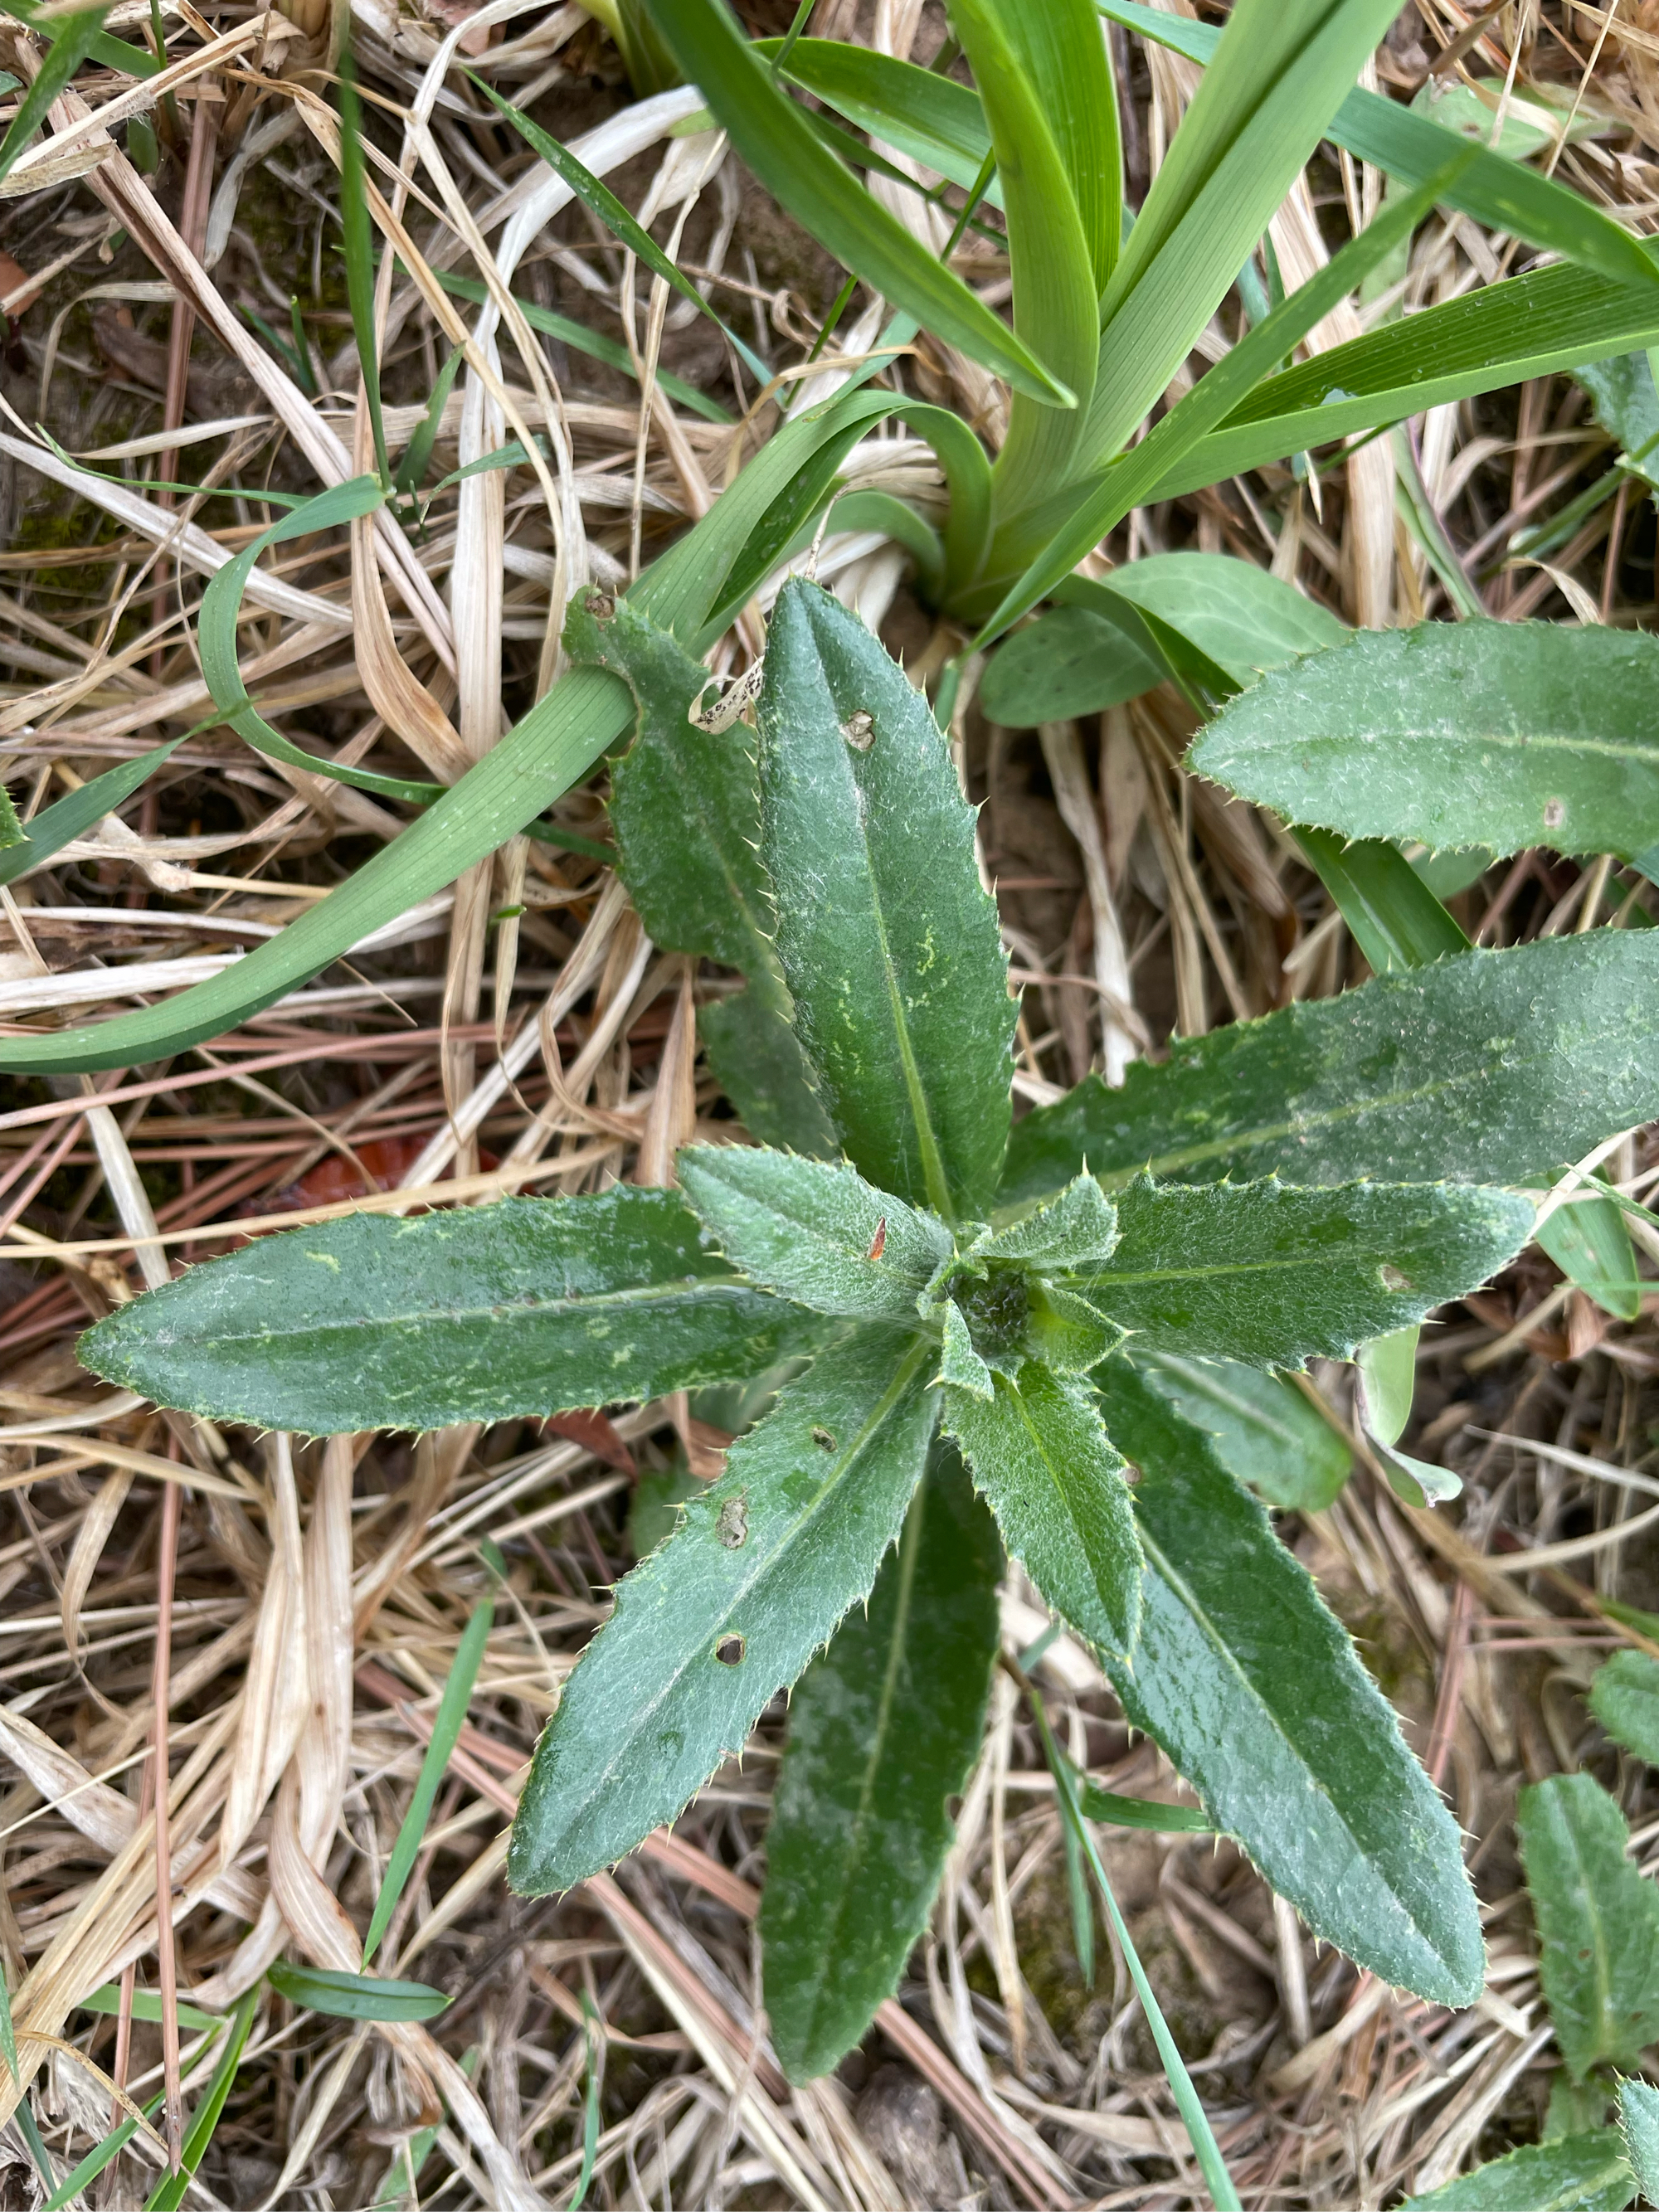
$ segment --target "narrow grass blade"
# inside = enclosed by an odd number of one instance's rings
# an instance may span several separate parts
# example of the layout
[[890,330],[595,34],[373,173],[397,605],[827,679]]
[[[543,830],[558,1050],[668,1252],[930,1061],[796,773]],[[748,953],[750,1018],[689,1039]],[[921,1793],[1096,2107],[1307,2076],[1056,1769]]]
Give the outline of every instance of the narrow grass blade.
[[[131,78],[143,78],[158,74],[163,64],[149,53],[101,30],[94,36],[88,50],[92,59]],[[38,36],[53,44],[69,33],[79,16],[51,14],[35,0],[0,0],[0,14],[27,27]]]
[[406,497],[414,495],[426,477],[445,406],[465,357],[465,349],[457,345],[440,371],[424,414],[409,440],[395,474],[394,489]]
[[42,811],[21,830],[18,842],[0,841],[0,885],[9,884],[46,863],[52,855],[123,803],[185,742],[182,738],[149,750],[95,778]]
[[[632,378],[637,375],[636,363],[623,343],[591,331],[574,319],[514,295],[514,304],[531,327],[557,340],[570,349],[602,362]],[[708,394],[659,366],[656,381],[675,402],[710,422],[727,425],[732,419],[730,410]],[[482,281],[442,270],[435,273],[444,291],[481,305],[490,295]]]
[[1297,829],[1291,833],[1343,915],[1343,918],[1375,973],[1399,972],[1471,948],[1466,933],[1391,842],[1367,838],[1349,842],[1325,830]]
[[272,1988],[295,2005],[325,2015],[358,2021],[425,2021],[446,2011],[452,2000],[443,1992],[426,1984],[402,1979],[386,1979],[340,1971],[294,1966],[279,1960],[268,1970],[267,1978]]
[[102,6],[56,20],[53,41],[32,85],[28,88],[0,143],[0,179],[10,172],[45,120],[49,109],[64,90],[100,38],[108,9]]
[[946,342],[1006,378],[1014,388],[1052,405],[1070,406],[1075,397],[1006,325],[861,186],[821,142],[715,0],[649,0],[653,17],[687,76],[698,84],[712,111],[754,174],[840,263]]
[[[409,2137],[398,2155],[395,2155],[370,2212],[394,2212],[397,2207],[414,2200],[418,2179],[441,2131],[441,2125],[436,2124],[420,2129]],[[469,2081],[475,2077],[480,2054],[479,2045],[470,2046],[459,2061],[461,2070]]]
[[583,2130],[583,2155],[568,2212],[581,2212],[592,2179],[597,2157],[604,2066],[604,2045],[591,1999],[585,1990],[581,1998],[586,2048]]
[[1028,1683],[1027,1696],[1042,1738],[1046,1760],[1053,1775],[1061,1816],[1088,1861],[1099,1893],[1121,1949],[1173,2096],[1217,2212],[1242,2212],[1242,2204],[1215,2140],[1207,2116],[1173,2039],[1137,1952],[1079,1807],[1077,1777],[1054,1742],[1041,1698]]
[[388,489],[392,481],[384,425],[374,319],[375,273],[372,221],[368,209],[367,173],[362,140],[362,113],[349,35],[340,58],[341,222],[343,233],[349,302],[360,368],[363,379],[380,487]]
[[1087,1819],[1107,1824],[1167,1833],[1214,1833],[1214,1825],[1202,1810],[1126,1796],[1101,1790],[1083,1776],[1075,1784],[1081,1811]]
[[[226,2024],[224,2018],[179,2000],[173,2008],[179,2026],[198,2033],[220,2031]],[[106,1984],[79,2001],[79,2008],[113,2016],[120,2011],[120,1990],[115,1983]],[[154,2023],[162,2018],[161,2001],[158,1991],[135,1989],[131,2000],[131,2015],[135,2019]]]
[[434,1719],[433,1733],[424,1754],[411,1800],[388,1861],[362,1946],[365,1967],[371,1961],[413,1869],[436,1792],[461,1729],[493,1623],[494,1601],[486,1596],[476,1608],[464,1631]]
[[179,2172],[164,2176],[148,2200],[143,2212],[178,2212],[210,2143],[230,2094],[252,2025],[258,1996],[258,1985],[244,1997],[233,2017],[226,2044],[185,2139]]

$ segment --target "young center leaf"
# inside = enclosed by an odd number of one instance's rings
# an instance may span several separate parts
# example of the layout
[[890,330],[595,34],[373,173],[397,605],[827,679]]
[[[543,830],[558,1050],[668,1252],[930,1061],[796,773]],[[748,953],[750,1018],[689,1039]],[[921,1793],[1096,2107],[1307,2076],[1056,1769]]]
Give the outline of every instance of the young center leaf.
[[1479,1286],[1527,1243],[1534,1213],[1529,1200],[1507,1191],[1458,1184],[1416,1185],[1351,1184],[1335,1189],[1304,1189],[1270,1179],[1252,1184],[1161,1185],[1138,1179],[1118,1197],[1120,1241],[1103,1267],[1069,1278],[1069,1285],[1147,1349],[1241,1359],[1261,1366],[1296,1368],[1315,1353],[1346,1359],[1364,1340],[1407,1327],[1446,1300]]
[[1619,2130],[1601,2128],[1535,2144],[1527,2144],[1428,2193],[1407,2199],[1401,2212],[1623,2212],[1638,2193]]
[[1133,1062],[1119,1090],[1090,1076],[1059,1103],[1026,1115],[1012,1135],[999,1205],[1011,1207],[1053,1193],[1087,1166],[1109,1191],[1146,1170],[1161,1179],[1205,1183],[1281,1174],[1297,1185],[1328,1185],[1368,1176],[1387,1182],[1433,1179],[1524,1184],[1550,1179],[1603,1138],[1659,1115],[1659,932],[1606,930],[1459,956],[1173,1045],[1165,1065]]
[[834,1155],[836,1139],[811,1083],[793,1024],[793,1011],[771,940],[774,924],[770,890],[758,853],[760,813],[757,766],[748,728],[739,721],[721,732],[708,732],[688,718],[709,683],[708,670],[628,599],[592,592],[572,599],[563,639],[572,663],[601,665],[628,682],[638,708],[635,740],[613,769],[609,810],[619,848],[618,871],[648,934],[663,949],[710,957],[748,977],[745,991],[702,1007],[698,1019],[710,1066],[750,1130],[759,1140],[813,1154]]
[[961,1446],[975,1480],[997,1516],[1005,1540],[1050,1604],[1098,1648],[1121,1653],[1134,1650],[1141,1613],[1142,1559],[1125,1463],[1109,1438],[1086,1387],[1029,1361],[1015,1381],[997,1374],[991,1399],[952,1387],[945,1390],[945,1427]]
[[1483,846],[1504,855],[1539,843],[1570,853],[1607,852],[1629,860],[1659,840],[1659,639],[1609,628],[1473,621],[1361,635],[1272,672],[1231,702],[1197,738],[1188,757],[1194,770],[1291,819],[1358,838],[1418,840],[1433,848]]
[[1213,1452],[1230,1474],[1253,1488],[1271,1507],[1305,1512],[1322,1510],[1340,1492],[1351,1470],[1351,1455],[1341,1438],[1291,1382],[1242,1362],[1209,1358],[1194,1358],[1133,1346],[1125,1349],[1137,1370],[1156,1392],[1208,1437]]
[[706,1249],[697,1222],[677,1193],[619,1186],[599,1196],[503,1201],[404,1218],[364,1213],[255,1242],[114,1311],[81,1340],[85,1364],[158,1401],[209,1417],[323,1435],[380,1426],[417,1430],[649,1397],[696,1383],[747,1378],[782,1358],[814,1351],[835,1326],[742,1282],[728,1263]]
[[1659,1662],[1645,1652],[1627,1650],[1616,1652],[1595,1672],[1588,1695],[1591,1710],[1607,1735],[1650,1765],[1659,1765]]
[[540,1741],[514,1827],[507,1876],[521,1894],[562,1890],[624,1855],[656,1826],[672,1820],[727,1753],[736,1753],[770,1698],[794,1681],[849,1608],[866,1597],[921,1474],[937,1416],[934,1346],[913,1334],[872,1324],[829,1350],[780,1394],[774,1410],[730,1448],[725,1476],[685,1504],[684,1523],[618,1586],[615,1613],[586,1650]]
[[767,1841],[768,1869],[760,1915],[766,2005],[775,2048],[792,2081],[827,2073],[865,2032],[878,2004],[893,1991],[909,1952],[923,1929],[953,1832],[946,1801],[963,1790],[978,1751],[1000,1623],[996,1590],[1003,1559],[992,1519],[974,1493],[954,1453],[939,1449],[908,1511],[896,1551],[884,1562],[866,1609],[854,1609],[795,1687]]
[[1617,1802],[1590,1775],[1556,1775],[1521,1791],[1516,1825],[1540,1946],[1540,1978],[1562,2057],[1577,2080],[1602,2064],[1633,2071],[1642,2051],[1659,2036],[1659,1886],[1639,1872],[1628,1856],[1630,1832]]
[[1264,1510],[1230,1478],[1208,1439],[1160,1398],[1123,1358],[1112,1360],[1097,1376],[1101,1415],[1115,1444],[1140,1468],[1134,1510],[1146,1561],[1139,1642],[1132,1656],[1107,1655],[1114,1684],[1131,1722],[1152,1735],[1198,1791],[1218,1826],[1233,1836],[1314,1932],[1387,1981],[1449,2006],[1472,2003],[1484,1983],[1484,1954],[1475,1899],[1464,1874],[1456,1824],[1401,1739],[1396,1719],[1304,1569],[1273,1534]]
[[835,1166],[772,1151],[738,1146],[700,1146],[682,1151],[677,1165],[686,1198],[731,1261],[751,1281],[824,1314],[915,1320],[918,1296],[953,1249],[943,1223],[870,1186],[850,1165]]
[[1014,1020],[995,906],[979,882],[973,851],[973,818],[927,704],[860,619],[817,586],[796,578],[784,586],[771,621],[759,707],[763,858],[777,897],[777,945],[804,1042],[848,1155],[871,1182],[951,1218],[985,1218],[1006,1144]]

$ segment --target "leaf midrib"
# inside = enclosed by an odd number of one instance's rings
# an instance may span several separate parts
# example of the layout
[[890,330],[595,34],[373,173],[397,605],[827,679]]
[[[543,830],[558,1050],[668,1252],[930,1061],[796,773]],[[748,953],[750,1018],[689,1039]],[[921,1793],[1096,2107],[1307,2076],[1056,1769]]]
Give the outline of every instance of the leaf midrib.
[[[1597,756],[1651,768],[1659,754],[1659,733],[1648,741],[1625,741],[1552,732],[1534,733],[1483,730],[1478,732],[1435,726],[1391,723],[1382,730],[1348,733],[1326,732],[1266,744],[1247,738],[1237,745],[1233,761],[1246,769],[1253,760],[1321,750],[1345,751],[1358,742],[1399,739],[1462,747],[1498,747],[1513,750],[1559,751]],[[1224,729],[1217,732],[1214,750],[1224,750]]]
[[[842,1453],[840,1465],[810,1505],[787,1528],[775,1550],[756,1559],[747,1577],[731,1595],[723,1617],[728,1620],[745,1602],[757,1583],[775,1572],[793,1547],[798,1546],[834,1500],[838,1499],[862,1455],[908,1394],[931,1346],[922,1340],[901,1360],[891,1382],[855,1437]],[[652,1725],[671,1696],[678,1692],[696,1655],[690,1652],[678,1663],[647,1704],[637,1709],[629,1728],[619,1737],[611,1761],[602,1768],[580,1802],[562,1823],[562,1834],[568,1838],[580,1818],[606,1790],[617,1772],[630,1760],[634,1743]]]
[[328,1336],[344,1336],[368,1328],[379,1330],[488,1322],[496,1326],[517,1318],[573,1317],[643,1310],[705,1291],[771,1298],[784,1305],[795,1302],[734,1275],[690,1277],[680,1281],[534,1302],[516,1298],[389,1314],[380,1311],[346,1319],[312,1321],[301,1326],[251,1330],[216,1330],[205,1340],[210,1348],[228,1350],[244,1344],[267,1346],[274,1342],[302,1342]]

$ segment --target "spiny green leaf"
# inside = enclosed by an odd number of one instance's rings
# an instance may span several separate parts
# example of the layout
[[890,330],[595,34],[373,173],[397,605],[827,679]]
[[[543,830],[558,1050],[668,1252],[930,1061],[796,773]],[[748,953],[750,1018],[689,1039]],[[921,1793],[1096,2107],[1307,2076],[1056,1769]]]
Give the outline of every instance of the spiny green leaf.
[[1271,1179],[1253,1184],[1159,1185],[1137,1180],[1118,1199],[1121,1239],[1106,1265],[1072,1279],[1087,1298],[1150,1349],[1241,1359],[1265,1367],[1298,1367],[1315,1353],[1346,1359],[1362,1341],[1421,1319],[1434,1306],[1480,1285],[1526,1243],[1534,1217],[1530,1202],[1510,1192],[1459,1184],[1387,1185],[1363,1182],[1332,1188],[1300,1188]]
[[1401,2212],[1624,2212],[1636,2194],[1636,2185],[1617,2130],[1601,2129],[1545,2143],[1525,2145],[1427,2194],[1408,2199]]
[[1626,1650],[1615,1652],[1595,1674],[1588,1696],[1591,1710],[1608,1735],[1650,1765],[1659,1766],[1659,1662],[1643,1651]]
[[573,663],[604,667],[629,684],[639,714],[635,740],[613,770],[609,810],[619,848],[618,870],[648,933],[663,948],[714,957],[750,979],[740,999],[703,1010],[702,1025],[712,1066],[751,1133],[763,1140],[820,1155],[836,1151],[833,1132],[810,1083],[771,938],[774,923],[770,888],[757,852],[760,817],[757,765],[746,726],[710,733],[688,718],[709,681],[708,671],[629,599],[576,594],[567,614],[563,641]]
[[1620,2129],[1624,2149],[1640,2193],[1651,2202],[1659,2201],[1659,2091],[1644,2081],[1628,2079],[1620,2082],[1618,2094]]
[[698,1224],[677,1193],[619,1186],[597,1197],[515,1200],[401,1218],[365,1212],[256,1242],[118,1310],[81,1340],[88,1365],[157,1400],[214,1416],[321,1434],[385,1426],[418,1430],[654,1395],[696,1382],[743,1377],[822,1341],[826,1325],[801,1309],[748,1287],[702,1243]]
[[1121,1358],[1099,1371],[1100,1409],[1114,1443],[1140,1469],[1134,1510],[1146,1560],[1140,1638],[1132,1658],[1109,1660],[1113,1681],[1131,1722],[1152,1735],[1198,1791],[1218,1827],[1234,1836],[1312,1931],[1388,1981],[1449,2006],[1472,2003],[1484,1983],[1484,1954],[1475,1899],[1464,1875],[1456,1824],[1401,1738],[1395,1717],[1361,1666],[1346,1632],[1322,1604],[1306,1572],[1273,1535],[1263,1510],[1231,1480],[1209,1443]]
[[1640,1317],[1643,1294],[1633,1244],[1622,1212],[1613,1199],[1590,1195],[1559,1206],[1537,1231],[1537,1241],[1564,1273],[1598,1304],[1617,1318],[1632,1322]]
[[993,1371],[975,1348],[968,1321],[954,1299],[946,1299],[941,1310],[943,1334],[939,1380],[946,1385],[988,1401],[994,1395]]
[[1482,845],[1502,855],[1541,842],[1566,852],[1611,852],[1627,859],[1659,839],[1659,639],[1607,628],[1474,622],[1356,635],[1341,645],[1273,672],[1230,703],[1194,743],[1188,764],[1247,799],[1346,837],[1415,839],[1434,848]]
[[1011,1553],[1018,1558],[1049,1605],[1096,1645],[1121,1653],[1134,1650],[1141,1616],[1141,1553],[1124,1462],[1109,1440],[1085,1387],[1029,1362],[1016,1382],[999,1374],[990,1401],[953,1388],[945,1392],[945,1427],[959,1443],[978,1486],[994,1510]]
[[1082,1175],[1053,1200],[975,1243],[973,1257],[986,1261],[999,1260],[1044,1271],[1079,1272],[1109,1261],[1120,1238],[1117,1211],[1092,1176]]
[[1573,374],[1590,396],[1596,419],[1620,444],[1620,461],[1653,485],[1659,485],[1659,392],[1656,389],[1650,354],[1645,351],[1635,351],[1581,365]]
[[1014,386],[1052,404],[1070,405],[1073,397],[1024,343],[888,211],[872,198],[822,143],[740,35],[718,0],[647,0],[653,21],[687,78],[696,83],[745,163],[768,191],[802,223],[824,250],[937,335],[1006,378]]
[[1012,1207],[1056,1190],[1087,1165],[1112,1190],[1146,1168],[1158,1177],[1200,1182],[1281,1173],[1300,1185],[1430,1176],[1486,1182],[1540,1183],[1607,1136],[1659,1115],[1659,946],[1654,932],[1607,930],[1460,956],[1418,972],[1382,976],[1354,990],[1174,1044],[1165,1066],[1133,1063],[1120,1090],[1088,1078],[1063,1100],[1028,1115],[1015,1129],[999,1202]]
[[1208,1358],[1193,1358],[1135,1346],[1126,1348],[1133,1364],[1156,1392],[1206,1436],[1218,1461],[1237,1480],[1248,1484],[1273,1508],[1305,1512],[1322,1510],[1340,1492],[1351,1471],[1351,1455],[1336,1432],[1291,1382],[1241,1362]]
[[973,852],[973,818],[927,704],[858,617],[816,585],[795,578],[780,593],[769,632],[759,713],[763,858],[778,902],[777,945],[808,1054],[850,1159],[873,1182],[947,1218],[985,1214],[1007,1138],[1013,1020],[995,906],[980,884]]
[[767,1877],[760,1913],[767,2012],[778,2055],[792,2081],[827,2073],[865,2033],[878,2004],[891,1993],[926,1921],[953,1832],[946,1801],[963,1790],[977,1754],[1000,1625],[996,1591],[1003,1559],[992,1519],[970,1488],[955,1454],[940,1450],[912,1503],[896,1551],[884,1562],[866,1609],[852,1611],[795,1688],[767,1838]]
[[687,1200],[729,1259],[750,1280],[826,1314],[913,1321],[919,1294],[951,1251],[950,1234],[938,1220],[872,1187],[852,1168],[736,1146],[694,1147],[680,1152],[677,1165]]
[[780,1395],[774,1411],[729,1449],[726,1475],[687,1503],[684,1523],[618,1586],[615,1613],[585,1652],[539,1744],[514,1828],[508,1880],[521,1894],[562,1890],[625,1854],[657,1825],[672,1820],[727,1753],[737,1753],[767,1703],[799,1675],[848,1609],[867,1595],[921,1477],[937,1417],[931,1345],[893,1328],[867,1326],[826,1352]]
[[267,1978],[274,1989],[296,2006],[326,2015],[362,2021],[422,2021],[434,2018],[452,2002],[445,1993],[423,1984],[277,1961],[268,1971]]
[[1579,2079],[1600,2063],[1633,2069],[1643,2049],[1659,2037],[1659,1887],[1640,1873],[1628,1857],[1629,1831],[1617,1803],[1590,1775],[1556,1775],[1521,1791],[1516,1826],[1540,1944],[1540,1976],[1559,2045],[1570,2070]]

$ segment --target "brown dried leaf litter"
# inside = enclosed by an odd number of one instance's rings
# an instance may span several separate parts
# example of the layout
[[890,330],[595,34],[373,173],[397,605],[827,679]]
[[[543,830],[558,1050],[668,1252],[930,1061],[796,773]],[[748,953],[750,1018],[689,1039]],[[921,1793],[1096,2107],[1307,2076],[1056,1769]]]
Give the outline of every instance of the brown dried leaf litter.
[[[823,2083],[791,2090],[758,2024],[753,1913],[781,1712],[671,1836],[562,1901],[513,1899],[502,1881],[504,1829],[536,1734],[629,1559],[634,1474],[684,1452],[710,1472],[724,1440],[685,1405],[325,1446],[161,1416],[77,1367],[74,1344],[88,1315],[277,1222],[370,1203],[477,1203],[507,1190],[660,1180],[718,1097],[695,1054],[697,1000],[723,979],[651,945],[606,872],[516,842],[353,955],[211,1047],[89,1086],[9,1082],[0,1097],[0,1945],[38,2123],[61,2165],[109,2126],[118,2095],[146,2100],[181,2053],[144,2021],[91,2014],[78,2002],[109,1981],[155,1990],[171,1966],[181,1997],[225,2005],[280,1956],[350,1968],[460,1631],[485,1582],[486,1535],[511,1565],[481,1679],[378,1972],[416,1974],[453,1996],[431,2027],[354,2027],[264,1996],[197,2200],[234,2207],[368,2206],[405,2170],[405,2146],[434,2128],[420,2201],[506,2207],[568,2202],[581,2160],[586,2001],[604,2056],[595,2203],[609,2205],[1175,2207],[1199,2202],[1194,2166],[1119,1964],[1084,1986],[1073,1949],[1053,1795],[1022,1714],[1005,1691],[963,1811],[934,1927],[862,2053]],[[247,687],[284,725],[342,760],[453,780],[556,669],[558,610],[583,576],[619,582],[706,507],[775,419],[726,356],[479,114],[464,59],[565,137],[703,274],[723,309],[780,372],[803,361],[838,279],[707,135],[670,137],[687,94],[633,106],[602,30],[578,7],[400,9],[368,2],[356,21],[376,142],[389,430],[404,438],[455,345],[466,362],[440,428],[442,471],[514,436],[547,441],[533,467],[471,479],[434,502],[423,535],[356,525],[256,570],[242,627]],[[1321,1954],[1231,1847],[1108,1832],[1102,1847],[1247,2205],[1381,2205],[1535,2132],[1554,2062],[1544,2030],[1510,1819],[1516,1785],[1587,1759],[1621,1786],[1641,1849],[1659,1845],[1651,1784],[1616,1773],[1578,1694],[1621,1631],[1600,1597],[1659,1602],[1633,1493],[1598,1478],[1653,1455],[1655,1344],[1650,1322],[1610,1323],[1535,1255],[1450,1311],[1420,1370],[1418,1443],[1468,1484],[1462,1516],[1412,1515],[1361,1468],[1336,1506],[1286,1529],[1453,1797],[1486,1905],[1492,1973],[1482,2002],[1448,2014]],[[0,394],[0,748],[31,805],[190,727],[210,707],[191,650],[206,574],[260,526],[236,499],[146,489],[162,473],[307,491],[362,465],[366,435],[337,252],[335,130],[319,72],[325,30],[292,15],[190,7],[167,15],[179,119],[203,149],[142,178],[113,149],[115,82],[92,70],[58,106],[54,138],[13,173]],[[1029,736],[988,726],[969,707],[957,732],[1022,989],[1018,1090],[1024,1100],[1296,996],[1328,994],[1364,967],[1318,886],[1269,825],[1177,767],[1188,721],[1166,696]],[[14,1027],[82,1020],[220,968],[396,834],[386,806],[252,755],[222,732],[192,736],[143,798],[3,898],[0,1018]],[[1520,522],[1547,516],[1605,465],[1607,441],[1563,379],[1413,424],[1428,494],[1492,610],[1646,619],[1655,532],[1645,503],[1620,494],[1579,526],[1547,566],[1492,563]],[[1650,227],[1659,155],[1659,29],[1644,7],[1468,14],[1435,0],[1397,24],[1376,62],[1407,96],[1431,67],[1584,102],[1598,134],[1562,155],[1577,187]],[[1136,514],[1110,558],[1192,544],[1266,566],[1370,623],[1446,612],[1431,569],[1395,519],[1391,447],[1380,440],[1313,490],[1274,471]],[[1465,924],[1488,943],[1589,926],[1618,887],[1544,852],[1462,894]],[[1043,1663],[1073,1752],[1116,1789],[1158,1794],[1174,1785],[1069,1638]],[[925,677],[951,651],[890,546],[826,540],[818,571]],[[525,328],[512,295],[558,308],[717,393],[732,432]],[[1288,278],[1376,205],[1379,180],[1318,163],[1274,225]],[[1120,41],[1137,194],[1168,144],[1191,73],[1172,58]],[[822,0],[811,27],[928,59],[943,28],[918,0]],[[1502,247],[1458,217],[1421,236],[1403,295],[1450,297],[1498,265]],[[994,438],[1001,398],[982,371],[926,345],[902,373]],[[94,2200],[142,2202],[165,2153],[167,2115],[140,2137]],[[925,449],[879,437],[849,465],[925,498]],[[254,337],[299,298],[315,398]],[[0,2135],[0,2192],[37,2202],[15,2129]],[[1011,1580],[1004,1621],[1014,1649],[1044,1617]],[[1659,1176],[1646,1135],[1612,1163],[1638,1191]],[[601,829],[602,781],[571,794],[561,817]],[[838,343],[855,357],[877,326],[860,295]],[[896,185],[877,187],[931,236],[935,212]],[[483,279],[491,310],[461,303],[444,272]],[[1554,1547],[1554,1565],[1523,1577],[1519,1548]],[[741,667],[757,640],[742,629],[721,650]]]

